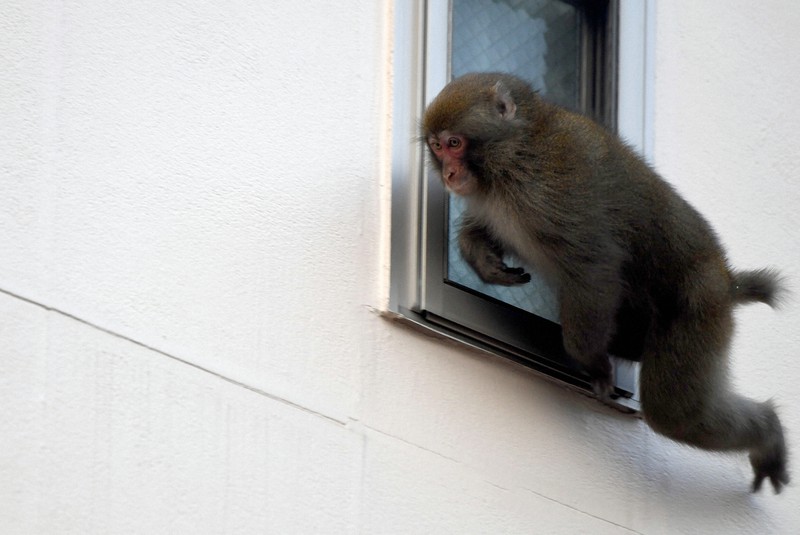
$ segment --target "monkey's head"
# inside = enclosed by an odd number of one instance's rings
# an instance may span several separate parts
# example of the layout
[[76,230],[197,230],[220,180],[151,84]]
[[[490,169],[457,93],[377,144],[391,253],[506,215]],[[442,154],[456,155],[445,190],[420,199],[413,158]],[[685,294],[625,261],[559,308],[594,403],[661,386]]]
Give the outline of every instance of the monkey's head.
[[529,85],[518,77],[497,73],[475,73],[465,75],[449,83],[429,105],[423,117],[423,131],[427,145],[433,157],[441,166],[441,174],[445,187],[453,193],[464,196],[474,194],[480,187],[480,172],[481,151],[488,144],[510,138],[520,131],[525,123],[522,117],[535,97]]

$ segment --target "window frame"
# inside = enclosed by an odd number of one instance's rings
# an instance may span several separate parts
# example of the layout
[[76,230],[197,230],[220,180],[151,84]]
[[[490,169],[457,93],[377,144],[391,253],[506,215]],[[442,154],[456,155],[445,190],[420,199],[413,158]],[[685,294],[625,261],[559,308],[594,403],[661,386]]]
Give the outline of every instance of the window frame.
[[[438,246],[444,258],[427,246],[428,236],[446,237],[446,214],[442,218],[442,207],[446,205],[446,195],[438,177],[428,171],[424,144],[411,141],[419,138],[418,125],[425,106],[449,80],[450,32],[450,2],[396,0],[394,9],[395,33],[392,130],[392,219],[389,313],[414,325],[483,350],[506,357],[580,390],[591,390],[588,381],[563,354],[559,326],[532,314],[525,322],[519,321],[520,310],[483,295],[480,307],[462,307],[460,303],[464,293],[477,293],[445,282],[442,276],[446,252]],[[600,109],[589,103],[588,108],[602,114],[614,113],[611,123],[630,144],[648,159],[652,156],[652,75],[654,0],[612,0],[618,40],[613,60],[617,73],[615,88],[617,96],[612,106]],[[625,375],[617,404],[625,410],[639,410],[634,373],[625,366],[615,366]],[[449,320],[442,312],[449,306],[460,310],[458,321]],[[598,67],[584,64],[583,69]],[[532,329],[536,330],[536,336],[529,336]]]

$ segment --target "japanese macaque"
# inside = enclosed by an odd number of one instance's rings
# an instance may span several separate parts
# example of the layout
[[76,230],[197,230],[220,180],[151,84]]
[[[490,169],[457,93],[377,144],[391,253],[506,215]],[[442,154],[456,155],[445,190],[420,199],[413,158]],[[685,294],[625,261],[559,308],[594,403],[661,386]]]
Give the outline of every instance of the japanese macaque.
[[558,291],[563,342],[566,352],[584,367],[599,398],[607,398],[613,392],[609,347],[623,348],[618,356],[641,362],[640,389],[643,417],[656,432],[692,446],[717,451],[747,450],[755,474],[752,489],[757,492],[767,477],[777,493],[789,482],[786,448],[781,424],[771,402],[754,402],[730,390],[728,360],[735,304],[759,301],[774,307],[782,290],[780,278],[773,270],[741,271],[730,269],[719,241],[707,221],[616,136],[589,119],[542,100],[523,79],[499,73],[466,74],[447,85],[428,107],[423,118],[423,134],[447,190],[468,200],[459,236],[459,246],[464,258],[484,281],[504,285],[525,284],[531,277],[522,269],[504,264],[504,253],[512,253],[543,274]]

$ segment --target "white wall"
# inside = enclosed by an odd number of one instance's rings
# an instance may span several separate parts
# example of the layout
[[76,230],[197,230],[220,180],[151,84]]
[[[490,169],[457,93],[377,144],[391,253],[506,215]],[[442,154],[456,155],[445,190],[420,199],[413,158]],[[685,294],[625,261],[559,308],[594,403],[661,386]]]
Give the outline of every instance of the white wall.
[[[518,366],[423,336],[378,317],[386,275],[387,213],[391,15],[389,7],[370,0],[335,2],[99,2],[7,0],[0,4],[0,517],[0,533],[796,533],[800,522],[800,492],[749,494],[750,469],[745,455],[714,455],[685,448],[654,435],[644,424],[542,380]],[[737,266],[780,265],[800,289],[800,166],[796,157],[800,134],[800,3],[673,0],[657,3],[655,158],[657,166],[716,226]],[[734,355],[738,387],[756,398],[776,397],[793,445],[800,445],[798,301],[777,314],[761,306],[743,309]]]

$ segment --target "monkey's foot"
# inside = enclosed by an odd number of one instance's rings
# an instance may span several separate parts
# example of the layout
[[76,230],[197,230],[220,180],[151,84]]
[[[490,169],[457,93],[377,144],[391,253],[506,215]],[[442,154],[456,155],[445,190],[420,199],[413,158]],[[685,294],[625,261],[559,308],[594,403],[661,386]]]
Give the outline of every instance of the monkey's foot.
[[614,386],[610,378],[594,378],[591,383],[593,392],[601,401],[606,402],[620,397],[615,394]]
[[615,393],[613,381],[612,367],[610,359],[604,354],[596,356],[589,364],[584,366],[591,379],[592,390],[601,401],[606,402],[618,397]]
[[790,480],[787,468],[785,448],[782,443],[765,453],[755,451],[750,453],[750,461],[755,474],[752,489],[753,492],[758,492],[761,488],[764,479],[768,478],[776,494],[780,493],[784,485],[788,484]]

